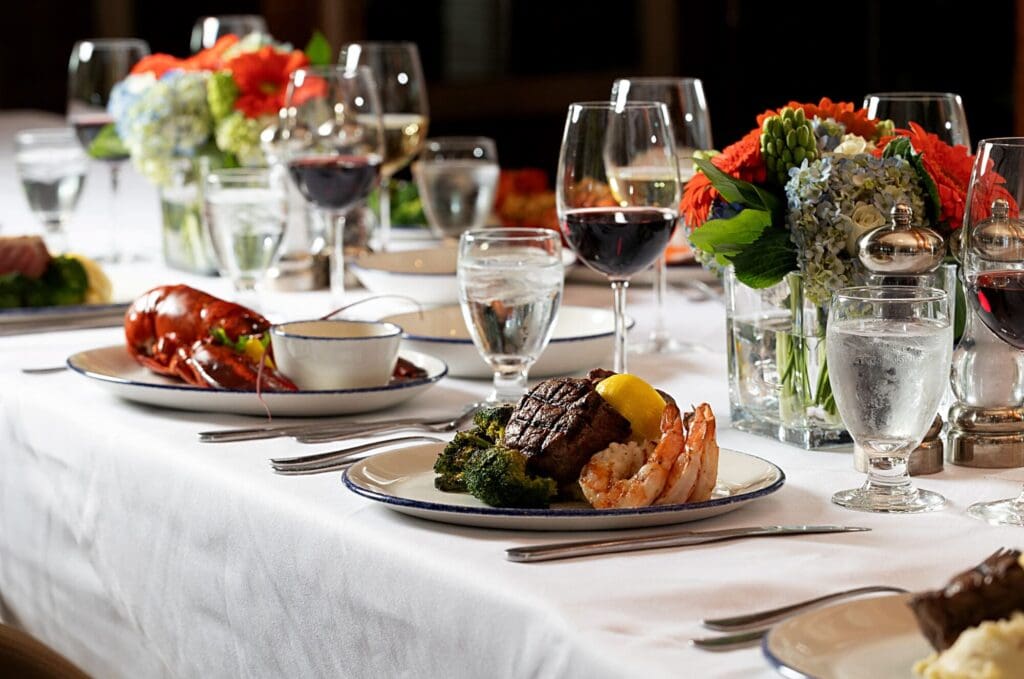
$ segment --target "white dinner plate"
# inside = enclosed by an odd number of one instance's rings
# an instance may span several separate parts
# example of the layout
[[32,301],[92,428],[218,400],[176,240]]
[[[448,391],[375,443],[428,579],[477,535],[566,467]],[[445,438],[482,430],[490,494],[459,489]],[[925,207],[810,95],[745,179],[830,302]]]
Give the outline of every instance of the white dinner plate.
[[[575,306],[562,306],[548,346],[530,370],[530,377],[539,378],[571,374],[610,364],[614,340],[614,315],[612,311],[598,308]],[[480,355],[471,338],[459,306],[444,306],[427,310],[393,315],[382,319],[403,327],[403,347],[438,357],[447,362],[451,376],[491,380],[493,372]],[[632,328],[636,321],[629,318],[626,326]]]
[[766,658],[782,675],[790,678],[843,679],[913,679],[913,663],[930,655],[933,650],[920,631],[913,614],[907,603],[910,594],[896,594],[848,601],[800,614],[775,625],[763,640],[762,649]]
[[129,302],[107,304],[87,304],[40,307],[24,307],[5,309],[0,309],[0,327],[25,323],[52,322],[78,320],[100,316],[123,314],[128,310]]
[[440,359],[416,352],[402,351],[401,356],[427,371],[428,377],[396,383],[390,386],[336,390],[285,392],[262,392],[262,401],[254,391],[233,391],[210,389],[188,385],[178,380],[158,375],[137,363],[122,344],[84,351],[73,355],[66,361],[70,369],[88,378],[117,396],[138,403],[174,409],[265,416],[264,403],[275,416],[309,416],[354,414],[389,408],[422,394],[447,374],[447,366]]
[[784,483],[785,475],[779,467],[761,458],[726,449],[720,451],[718,482],[712,498],[706,502],[627,509],[594,509],[582,503],[553,504],[550,509],[522,509],[490,507],[468,494],[442,492],[434,487],[433,465],[444,444],[427,444],[374,455],[358,462],[343,473],[343,483],[353,492],[384,504],[395,511],[431,520],[479,527],[524,530],[596,530],[638,528],[688,522],[723,514],[777,491]]

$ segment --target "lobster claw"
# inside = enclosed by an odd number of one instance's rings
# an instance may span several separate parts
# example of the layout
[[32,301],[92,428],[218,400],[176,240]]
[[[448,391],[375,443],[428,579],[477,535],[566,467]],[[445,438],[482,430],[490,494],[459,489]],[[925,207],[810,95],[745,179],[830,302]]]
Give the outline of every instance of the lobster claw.
[[231,390],[256,390],[258,386],[262,391],[298,391],[297,385],[273,368],[264,365],[261,377],[259,373],[259,365],[225,345],[217,344],[208,338],[198,340],[189,347],[180,349],[174,361],[177,375],[190,384],[207,386],[212,388]]

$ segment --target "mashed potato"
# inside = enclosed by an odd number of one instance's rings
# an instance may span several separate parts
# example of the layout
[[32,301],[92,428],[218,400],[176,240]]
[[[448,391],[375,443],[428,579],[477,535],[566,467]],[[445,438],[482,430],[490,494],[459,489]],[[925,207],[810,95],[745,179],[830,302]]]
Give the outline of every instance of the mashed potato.
[[1009,620],[987,621],[976,627],[965,630],[951,647],[940,654],[933,654],[915,664],[914,671],[926,679],[1024,679],[1024,613],[1015,612]]

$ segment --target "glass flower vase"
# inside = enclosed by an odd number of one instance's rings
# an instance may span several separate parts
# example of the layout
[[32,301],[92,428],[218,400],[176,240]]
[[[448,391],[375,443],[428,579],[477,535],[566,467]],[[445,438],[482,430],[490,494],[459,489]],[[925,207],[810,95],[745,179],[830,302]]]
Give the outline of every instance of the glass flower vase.
[[217,262],[204,217],[200,178],[205,169],[205,163],[186,159],[182,159],[175,163],[168,182],[158,187],[162,222],[162,246],[164,261],[169,267],[193,273],[208,275],[217,275]]
[[809,449],[850,442],[835,404],[829,379],[825,347],[825,334],[828,306],[810,303],[804,296],[801,274],[792,273],[777,285],[763,289],[749,288],[739,281],[730,267],[724,276],[727,304],[728,364],[731,418],[733,425],[742,430],[768,436]]

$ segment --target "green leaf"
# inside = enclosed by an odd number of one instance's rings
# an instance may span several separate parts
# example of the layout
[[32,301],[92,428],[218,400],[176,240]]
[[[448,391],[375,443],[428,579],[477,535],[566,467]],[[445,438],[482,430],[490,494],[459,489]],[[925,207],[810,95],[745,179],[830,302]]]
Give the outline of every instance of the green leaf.
[[781,229],[768,229],[756,241],[731,259],[737,279],[751,288],[767,288],[781,282],[787,274],[798,269],[796,248],[790,238],[788,231]]
[[732,258],[760,238],[762,234],[772,223],[772,216],[768,211],[753,209],[745,209],[729,219],[716,219],[710,220],[692,232],[690,238],[694,246],[707,253]]
[[304,51],[309,60],[312,65],[321,66],[331,64],[333,61],[331,45],[324,34],[317,29],[313,34]]
[[775,213],[779,210],[780,205],[777,197],[771,193],[753,184],[731,176],[722,171],[708,160],[695,158],[694,163],[708,178],[712,185],[722,196],[725,200],[731,203],[739,203],[749,208]]
[[937,187],[933,179],[924,167],[921,155],[915,151],[909,138],[905,137],[899,137],[889,142],[883,152],[883,158],[901,157],[909,162],[918,176],[925,194],[926,218],[931,225],[938,225],[941,212],[941,202]]
[[114,124],[111,123],[104,126],[93,140],[89,147],[87,152],[92,158],[100,160],[109,159],[119,159],[128,156],[129,152],[117,134]]

